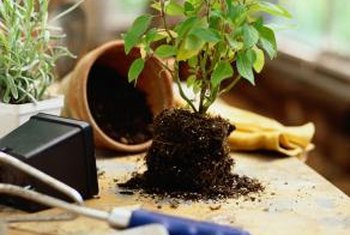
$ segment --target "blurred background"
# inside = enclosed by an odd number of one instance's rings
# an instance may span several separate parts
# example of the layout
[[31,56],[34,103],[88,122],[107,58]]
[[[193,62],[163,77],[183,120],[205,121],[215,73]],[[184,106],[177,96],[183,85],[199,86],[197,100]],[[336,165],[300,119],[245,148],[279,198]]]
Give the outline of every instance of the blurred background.
[[[314,122],[316,126],[316,135],[314,141],[316,148],[309,155],[307,163],[317,171],[350,196],[350,0],[273,0],[272,2],[278,3],[287,8],[293,14],[293,19],[286,21],[277,21],[273,18],[267,19],[270,25],[276,29],[279,51],[278,57],[267,65],[261,74],[257,78],[257,86],[253,87],[243,82],[232,91],[225,99],[229,99],[235,105],[276,119],[286,125],[300,125],[310,121]],[[120,38],[121,33],[125,32],[136,17],[141,13],[148,10],[148,0],[86,0],[79,8],[59,23],[66,30],[67,37],[65,42],[78,57],[102,43],[113,39]],[[76,2],[75,0],[51,0],[51,9],[52,16]],[[74,60],[60,60],[59,73],[63,77],[74,65]]]

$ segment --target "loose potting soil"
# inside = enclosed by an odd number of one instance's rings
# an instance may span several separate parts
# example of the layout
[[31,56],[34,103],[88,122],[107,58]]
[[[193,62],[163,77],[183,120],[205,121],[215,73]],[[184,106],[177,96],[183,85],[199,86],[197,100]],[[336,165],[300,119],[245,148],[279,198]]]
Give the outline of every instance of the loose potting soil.
[[152,130],[151,126],[153,118],[151,111],[147,103],[145,94],[140,90],[136,88],[133,84],[128,83],[127,79],[119,75],[116,71],[109,67],[97,64],[95,64],[91,69],[88,80],[88,101],[91,112],[98,126],[102,129],[104,133],[115,140],[125,144],[136,144],[144,142],[152,138]]
[[246,176],[240,176],[232,172],[235,163],[233,158],[230,155],[230,150],[227,143],[227,136],[234,130],[234,126],[220,117],[211,117],[207,115],[202,115],[194,113],[181,109],[173,109],[164,111],[154,119],[154,133],[153,142],[145,158],[147,169],[143,174],[137,173],[128,182],[119,184],[120,187],[131,189],[141,189],[141,193],[145,194],[196,200],[203,199],[220,199],[236,197],[254,192],[262,191],[263,187],[256,179],[252,179]]

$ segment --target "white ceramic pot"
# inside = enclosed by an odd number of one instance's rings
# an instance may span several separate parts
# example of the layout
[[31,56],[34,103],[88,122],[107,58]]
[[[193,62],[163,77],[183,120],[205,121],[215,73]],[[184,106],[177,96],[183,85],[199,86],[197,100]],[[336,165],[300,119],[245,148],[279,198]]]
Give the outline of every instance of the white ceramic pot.
[[64,103],[64,95],[59,95],[51,98],[40,101],[36,103],[16,104],[10,104],[0,103],[0,138],[1,138],[25,122],[29,120],[30,117],[38,113],[45,113],[55,115],[60,115],[61,109]]

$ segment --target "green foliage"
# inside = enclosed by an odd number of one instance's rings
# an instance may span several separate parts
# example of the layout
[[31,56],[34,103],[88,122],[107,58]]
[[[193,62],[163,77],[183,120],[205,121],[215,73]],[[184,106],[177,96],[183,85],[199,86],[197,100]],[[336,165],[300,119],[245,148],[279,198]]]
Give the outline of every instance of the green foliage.
[[[56,60],[63,56],[72,56],[66,48],[59,45],[58,42],[64,36],[58,28],[48,26],[48,8],[49,0],[0,0],[0,7],[0,101],[6,103],[22,103],[35,102],[43,98],[48,87],[52,82],[54,78],[54,69]],[[74,9],[80,2],[55,18],[56,19],[62,17],[66,13]]]
[[139,58],[134,61],[129,70],[128,77],[128,81],[130,82],[134,82],[136,83],[138,77],[142,71],[144,67],[145,63],[145,61],[141,58]]
[[[129,81],[135,81],[143,68],[140,61],[144,61],[155,55],[163,59],[163,68],[168,70],[179,87],[180,94],[195,112],[204,113],[220,94],[229,90],[242,78],[255,85],[254,71],[258,73],[263,69],[265,62],[265,52],[271,59],[276,56],[277,52],[276,40],[273,30],[264,25],[262,14],[268,14],[290,18],[288,11],[277,5],[260,0],[186,0],[182,1],[172,0],[153,0],[151,6],[156,10],[157,14],[153,16],[147,15],[138,17],[132,26],[124,36],[126,53],[129,53],[132,48],[138,46],[141,50],[142,57],[134,61],[129,72]],[[179,72],[182,68],[181,63],[185,64],[189,67],[187,72],[188,76],[186,84],[198,98],[196,103],[183,92],[183,85],[180,81]],[[174,16],[180,19],[175,26],[169,26],[168,18]],[[161,27],[151,27],[153,18],[163,23]],[[165,61],[172,58],[175,65],[170,65]],[[227,87],[222,86],[223,81],[227,81]]]

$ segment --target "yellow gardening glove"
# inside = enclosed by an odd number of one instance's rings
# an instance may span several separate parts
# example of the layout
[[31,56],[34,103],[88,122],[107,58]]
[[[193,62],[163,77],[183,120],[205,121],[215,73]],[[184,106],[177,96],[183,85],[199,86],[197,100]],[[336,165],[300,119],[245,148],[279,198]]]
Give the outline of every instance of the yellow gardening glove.
[[228,139],[231,149],[240,150],[260,150],[260,149],[276,151],[289,156],[301,156],[307,151],[313,148],[311,141],[315,132],[315,128],[312,122],[302,126],[290,127],[285,126],[274,120],[251,112],[236,108],[227,104],[220,100],[217,100],[208,111],[214,114],[218,114],[224,118],[228,119],[233,124],[236,126],[236,130],[232,132]]

